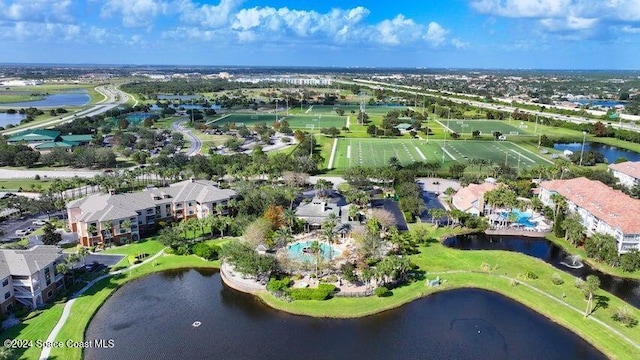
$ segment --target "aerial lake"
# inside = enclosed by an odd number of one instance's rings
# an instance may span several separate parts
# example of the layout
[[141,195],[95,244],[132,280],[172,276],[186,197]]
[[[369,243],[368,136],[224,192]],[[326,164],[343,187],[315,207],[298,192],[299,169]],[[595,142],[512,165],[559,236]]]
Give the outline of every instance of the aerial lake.
[[11,114],[0,112],[0,126],[5,127],[10,124],[15,125],[19,124],[22,119],[26,118],[26,115],[17,113],[13,114]]
[[[83,355],[85,359],[299,359],[556,359],[606,359],[604,355],[573,333],[520,304],[495,293],[479,290],[465,289],[442,292],[412,302],[394,310],[358,319],[326,319],[291,315],[270,308],[253,296],[235,291],[223,285],[217,271],[191,270],[178,270],[153,274],[127,283],[113,294],[97,312],[86,331],[86,339],[114,339],[114,348],[88,348]],[[192,325],[196,320],[202,323],[197,328]]]
[[[591,143],[587,142],[584,147],[584,151],[596,151],[603,154],[608,163],[613,163],[617,159],[623,157],[630,161],[640,161],[640,153],[632,151],[598,143]],[[563,151],[565,150],[569,150],[575,153],[581,152],[582,148],[582,143],[559,143],[554,145],[554,149]]]
[[34,107],[51,107],[74,106],[84,106],[90,102],[91,98],[87,91],[82,89],[71,91],[67,91],[63,93],[59,93],[48,95],[46,95],[44,99],[31,101],[12,103],[6,103],[0,104],[4,107],[13,107],[17,108]]

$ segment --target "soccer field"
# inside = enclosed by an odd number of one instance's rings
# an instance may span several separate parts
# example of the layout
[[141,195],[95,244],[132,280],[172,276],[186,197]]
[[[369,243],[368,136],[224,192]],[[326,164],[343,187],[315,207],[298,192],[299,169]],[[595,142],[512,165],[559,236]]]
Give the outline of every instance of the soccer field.
[[336,151],[333,164],[329,164],[329,168],[346,168],[354,166],[365,166],[370,167],[387,165],[390,158],[395,157],[404,165],[419,161],[434,162],[441,162],[444,154],[444,163],[467,163],[469,159],[478,158],[488,159],[497,164],[506,164],[515,167],[525,168],[540,164],[549,164],[553,162],[508,141],[478,141],[470,140],[448,141],[446,143],[441,140],[430,140],[427,144],[426,140],[410,139],[347,139],[338,139]]
[[445,127],[448,126],[453,131],[461,135],[466,134],[470,135],[475,130],[480,131],[482,135],[492,135],[496,130],[507,136],[526,135],[533,133],[533,128],[529,128],[529,124],[521,124],[518,121],[512,120],[510,125],[508,121],[490,120],[439,120]]
[[[286,120],[292,129],[316,129],[334,127],[340,129],[346,125],[347,116],[320,115],[316,114],[312,115],[290,115],[278,114],[278,121]],[[237,113],[227,115],[208,123],[209,124],[222,125],[228,123],[243,124],[247,126],[251,126],[256,124],[263,123],[270,125],[276,120],[276,114],[242,114]]]
[[[340,109],[344,110],[345,115],[356,114],[360,111],[360,105],[356,104],[352,104],[346,105],[337,104],[335,105],[314,105],[306,109],[303,113],[308,115],[321,114],[336,114],[335,110]],[[395,110],[403,110],[408,108],[405,106],[397,106],[365,105],[365,112],[369,114],[378,114],[382,115],[386,114],[390,111]]]

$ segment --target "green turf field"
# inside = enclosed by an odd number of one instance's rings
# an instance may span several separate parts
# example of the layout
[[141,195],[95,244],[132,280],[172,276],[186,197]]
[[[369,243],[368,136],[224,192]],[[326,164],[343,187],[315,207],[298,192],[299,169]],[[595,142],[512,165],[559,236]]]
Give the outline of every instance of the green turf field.
[[[347,121],[347,116],[328,115],[320,114],[310,114],[312,115],[302,114],[290,115],[278,114],[278,120],[286,120],[292,129],[316,129],[334,127],[340,129],[346,125]],[[276,114],[230,114],[208,123],[209,124],[221,125],[227,123],[243,124],[249,126],[261,123],[272,124],[276,119]]]
[[430,141],[414,139],[351,139],[347,138],[338,140],[336,151],[333,164],[329,164],[329,168],[346,168],[354,166],[382,166],[388,163],[389,158],[394,157],[398,158],[403,165],[409,164],[417,161],[438,162],[442,161],[444,144],[444,163],[467,163],[469,159],[476,158],[488,159],[497,164],[502,164],[506,163],[511,166],[523,168],[541,164],[548,164],[552,162],[511,142],[505,141],[479,141],[469,140],[447,141],[445,146],[443,140]]
[[[346,105],[337,104],[335,105],[314,105],[310,107],[303,111],[304,114],[312,115],[317,114],[336,114],[334,110],[340,109],[344,110],[346,115],[357,113],[360,109],[360,106],[356,104],[352,104]],[[402,106],[378,106],[380,105],[373,106],[365,105],[365,112],[369,114],[379,114],[383,115],[393,110],[403,110],[408,107]]]
[[508,120],[501,121],[497,120],[439,120],[444,126],[448,126],[451,130],[461,135],[466,134],[470,135],[475,130],[479,130],[482,135],[489,135],[496,131],[498,131],[507,136],[526,135],[532,134],[534,129],[532,124],[527,124],[521,125],[519,121],[512,120],[510,125]]

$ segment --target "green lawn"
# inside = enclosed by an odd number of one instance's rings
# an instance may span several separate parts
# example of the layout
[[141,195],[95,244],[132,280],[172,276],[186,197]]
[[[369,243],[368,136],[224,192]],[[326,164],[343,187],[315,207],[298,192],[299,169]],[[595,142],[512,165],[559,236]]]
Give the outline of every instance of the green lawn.
[[[338,104],[334,105],[314,105],[310,107],[306,107],[302,112],[306,114],[336,114],[336,110],[341,109],[345,112],[344,115],[350,115],[354,117],[360,110],[360,105],[356,104]],[[367,114],[383,115],[393,110],[403,110],[409,108],[405,106],[390,106],[370,105],[366,104],[364,109]]]
[[[356,166],[385,166],[391,157],[397,157],[404,166],[417,161],[436,162],[441,162],[444,154],[444,163],[467,163],[469,159],[480,158],[488,159],[498,164],[506,163],[514,167],[529,167],[540,164],[552,164],[551,160],[546,159],[532,151],[523,148],[514,143],[507,141],[491,141],[471,140],[445,141],[440,139],[436,140],[431,137],[429,141],[416,139],[401,139],[343,138],[339,139],[336,154],[332,168],[341,169]],[[330,152],[325,152],[325,157],[329,158]]]
[[[278,113],[278,120],[284,120],[288,121],[291,128],[296,129],[307,129],[312,127],[316,129],[328,127],[336,127],[340,129],[346,125],[346,116],[329,115],[317,114],[313,115],[301,114],[287,116],[283,113]],[[208,123],[209,124],[221,125],[228,123],[243,124],[247,126],[251,126],[256,124],[263,123],[270,125],[276,120],[276,114],[250,114],[234,113],[219,118]]]
[[[3,341],[7,339],[12,339],[31,340],[33,341],[40,340],[44,342],[61,316],[65,304],[54,304],[48,306],[38,315],[32,318],[3,331],[0,335],[0,339]],[[38,359],[41,348],[36,347],[34,343],[34,346],[24,349],[16,349],[13,353],[13,358],[18,359]]]
[[21,190],[27,192],[42,192],[47,190],[50,188],[52,181],[46,180],[24,179],[0,179],[0,191],[19,191]]
[[[338,317],[358,317],[400,306],[405,303],[433,292],[464,287],[480,288],[500,293],[522,303],[576,333],[590,342],[610,357],[617,359],[634,359],[638,349],[621,339],[606,328],[590,319],[596,318],[611,326],[624,335],[637,342],[640,337],[640,327],[628,328],[612,320],[615,309],[626,304],[618,298],[601,290],[597,294],[606,303],[594,311],[590,318],[585,319],[582,314],[546,297],[523,285],[513,286],[508,279],[499,276],[505,275],[517,279],[568,303],[581,310],[585,308],[586,302],[582,293],[574,286],[575,278],[539,260],[518,253],[499,251],[465,251],[446,248],[437,241],[433,241],[427,246],[422,246],[420,254],[411,256],[411,260],[426,273],[427,278],[433,279],[437,276],[446,281],[440,288],[434,289],[427,288],[423,282],[419,281],[393,290],[393,296],[385,298],[370,297],[366,298],[336,298],[323,302],[321,307],[314,301],[298,301],[287,303],[265,293],[260,296],[266,303],[278,309],[297,314],[315,316]],[[441,237],[447,229],[435,231],[428,225],[431,238]],[[556,272],[565,282],[561,285],[554,285],[550,279]],[[529,280],[523,276],[528,272],[533,272],[539,277],[535,280]],[[635,317],[640,319],[640,311],[632,307]],[[462,272],[453,274],[441,273],[453,270]]]
[[152,239],[143,239],[138,242],[130,244],[114,247],[100,251],[104,254],[116,254],[125,256],[122,260],[113,266],[111,270],[116,270],[128,267],[130,265],[126,256],[132,255],[137,256],[143,254],[150,256],[154,255],[165,247],[157,241]]
[[465,120],[453,119],[448,121],[440,120],[441,123],[460,135],[464,136],[465,134],[470,136],[472,132],[476,130],[480,131],[482,135],[492,135],[496,130],[508,137],[533,133],[533,125],[530,123],[526,123],[522,125],[516,121],[482,120]]

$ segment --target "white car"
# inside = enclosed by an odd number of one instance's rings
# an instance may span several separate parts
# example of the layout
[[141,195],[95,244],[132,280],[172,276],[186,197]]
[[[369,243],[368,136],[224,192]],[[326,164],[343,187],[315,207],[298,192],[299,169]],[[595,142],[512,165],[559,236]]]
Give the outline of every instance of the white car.
[[32,225],[41,226],[45,225],[47,222],[45,220],[39,219],[38,220],[34,220],[32,223]]
[[17,230],[15,231],[15,235],[18,236],[23,237],[27,235],[33,231],[33,229],[29,228],[25,229],[23,229]]

